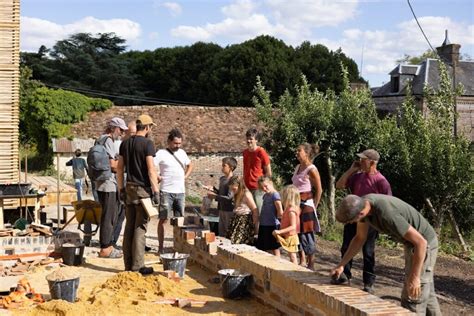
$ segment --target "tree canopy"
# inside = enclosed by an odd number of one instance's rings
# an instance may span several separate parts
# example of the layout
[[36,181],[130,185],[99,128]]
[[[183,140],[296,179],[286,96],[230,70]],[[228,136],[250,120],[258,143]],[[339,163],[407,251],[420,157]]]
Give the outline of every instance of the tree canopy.
[[436,217],[428,212],[427,216],[438,226],[447,212],[453,212],[461,226],[467,231],[472,230],[474,220],[472,215],[473,171],[469,141],[463,136],[453,137],[454,106],[455,96],[460,94],[460,87],[454,90],[444,64],[440,62],[440,87],[436,92],[430,87],[425,88],[426,104],[430,113],[427,118],[417,109],[413,98],[409,95],[401,107],[399,115],[380,118],[376,114],[375,105],[368,90],[364,89],[354,91],[350,90],[347,70],[343,70],[343,91],[337,96],[333,91],[321,92],[311,86],[304,77],[301,85],[296,86],[296,94],[283,93],[275,103],[271,101],[269,93],[261,81],[257,79],[254,101],[259,119],[265,126],[264,146],[268,149],[275,163],[271,168],[288,184],[297,161],[294,152],[298,145],[304,142],[317,143],[322,147],[321,155],[328,155],[331,159],[330,167],[322,166],[324,170],[329,170],[329,174],[321,174],[323,183],[331,183],[326,178],[338,178],[354,161],[356,153],[368,148],[374,148],[382,154],[378,167],[392,185],[394,195],[406,201],[421,210],[430,202],[436,211]]
[[[111,33],[93,35],[86,33],[78,33],[58,42],[51,48],[41,47],[37,53],[21,53],[21,63],[33,69],[33,78],[42,82],[48,86],[70,88],[89,95],[106,97],[120,105],[156,103],[146,98],[232,106],[252,106],[252,89],[257,76],[267,88],[271,90],[274,96],[283,94],[287,89],[293,94],[295,84],[300,83],[300,75],[304,74],[310,84],[322,91],[331,89],[337,93],[342,92],[342,78],[339,72],[339,66],[342,62],[348,70],[350,81],[355,82],[363,82],[359,75],[356,63],[340,50],[332,51],[320,44],[316,45],[306,42],[295,48],[271,36],[260,36],[242,43],[224,47],[211,43],[198,42],[192,45],[169,48],[159,48],[152,51],[126,51],[125,40]],[[120,94],[123,98],[111,96]]]

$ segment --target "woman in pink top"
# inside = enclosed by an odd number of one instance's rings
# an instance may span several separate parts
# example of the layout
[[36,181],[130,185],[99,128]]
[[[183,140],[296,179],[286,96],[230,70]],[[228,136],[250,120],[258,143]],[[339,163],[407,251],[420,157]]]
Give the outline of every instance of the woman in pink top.
[[[316,167],[311,162],[319,151],[319,147],[313,144],[303,143],[297,147],[296,155],[299,162],[295,169],[292,179],[293,184],[298,188],[300,194],[301,202],[300,206],[301,210],[300,220],[301,222],[301,228],[299,232],[300,248],[299,254],[300,260],[300,265],[305,266],[310,269],[314,270],[314,254],[316,251],[314,232],[318,233],[321,231],[316,211],[318,205],[322,194],[322,187],[319,173]],[[315,194],[313,197],[313,188]]]
[[297,264],[298,264],[297,257],[299,241],[298,237],[298,233],[300,229],[300,207],[299,209],[300,201],[300,195],[298,189],[293,185],[288,185],[282,191],[281,196],[281,200],[284,210],[281,221],[281,229],[273,231],[273,234],[282,247],[289,253],[291,262]]

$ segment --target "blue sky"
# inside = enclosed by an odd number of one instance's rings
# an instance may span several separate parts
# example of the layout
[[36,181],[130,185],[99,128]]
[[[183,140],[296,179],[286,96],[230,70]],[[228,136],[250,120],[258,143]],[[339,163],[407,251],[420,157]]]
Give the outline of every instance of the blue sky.
[[[223,46],[242,42],[262,34],[268,34],[283,40],[289,45],[298,46],[304,41],[323,44],[334,50],[341,47],[344,52],[362,66],[362,76],[369,80],[370,86],[377,86],[389,80],[388,73],[396,66],[396,60],[407,54],[412,55],[420,54],[429,48],[414,20],[406,0],[208,0],[184,0],[180,1],[136,0],[21,0],[21,50],[26,51],[36,51],[41,44],[52,47],[56,41],[78,32],[113,32],[126,39],[129,49],[141,50],[192,44],[197,41],[213,42]],[[444,41],[444,30],[448,28],[450,41],[462,45],[461,52],[474,58],[474,0],[410,0],[417,17],[433,47],[439,46]]]

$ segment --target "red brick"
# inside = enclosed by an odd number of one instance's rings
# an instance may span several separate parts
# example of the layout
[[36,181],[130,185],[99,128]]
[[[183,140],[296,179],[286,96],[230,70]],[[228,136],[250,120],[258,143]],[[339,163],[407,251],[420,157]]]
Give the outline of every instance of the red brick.
[[196,235],[195,231],[190,230],[186,230],[183,232],[183,236],[185,240],[188,240],[193,239],[197,236]]
[[254,284],[254,286],[255,290],[260,291],[258,292],[264,293],[264,291],[263,287],[260,286],[256,284]]
[[274,301],[281,302],[281,300],[280,296],[274,293],[270,293],[270,298],[274,300]]
[[207,232],[204,234],[206,242],[209,243],[214,242],[216,239],[215,233],[213,232]]

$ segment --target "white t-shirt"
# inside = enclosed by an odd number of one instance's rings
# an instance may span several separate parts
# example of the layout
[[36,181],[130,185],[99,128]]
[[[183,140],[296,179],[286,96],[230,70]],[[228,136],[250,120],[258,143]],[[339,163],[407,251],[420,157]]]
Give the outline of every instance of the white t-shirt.
[[[160,190],[169,193],[185,193],[185,172],[183,168],[167,149],[159,149],[154,158],[154,163],[157,169],[160,173],[162,179],[160,185]],[[190,164],[190,160],[184,150],[178,149],[179,151],[173,152],[175,157],[182,163],[185,168]]]

